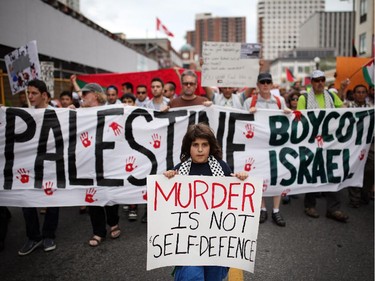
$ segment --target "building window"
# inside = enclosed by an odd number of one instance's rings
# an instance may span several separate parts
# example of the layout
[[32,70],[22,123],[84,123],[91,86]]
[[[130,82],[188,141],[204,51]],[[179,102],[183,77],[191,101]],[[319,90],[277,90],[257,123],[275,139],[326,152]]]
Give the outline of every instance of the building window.
[[367,0],[361,0],[360,3],[360,23],[366,22],[367,18]]
[[366,33],[362,33],[361,35],[360,33],[359,40],[359,53],[360,55],[366,53]]

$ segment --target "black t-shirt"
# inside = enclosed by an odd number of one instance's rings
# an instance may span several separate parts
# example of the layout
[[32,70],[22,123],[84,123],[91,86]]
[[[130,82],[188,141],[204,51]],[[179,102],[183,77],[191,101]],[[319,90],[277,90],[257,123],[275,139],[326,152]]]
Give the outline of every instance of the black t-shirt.
[[[204,163],[196,163],[192,162],[191,164],[191,168],[189,174],[190,175],[197,175],[212,176],[212,173],[208,162]],[[230,168],[227,164],[227,163],[222,160],[217,160],[221,166],[223,170],[225,176],[230,176],[230,175],[232,172]],[[182,163],[180,163],[175,166],[174,170],[178,170],[181,164]]]

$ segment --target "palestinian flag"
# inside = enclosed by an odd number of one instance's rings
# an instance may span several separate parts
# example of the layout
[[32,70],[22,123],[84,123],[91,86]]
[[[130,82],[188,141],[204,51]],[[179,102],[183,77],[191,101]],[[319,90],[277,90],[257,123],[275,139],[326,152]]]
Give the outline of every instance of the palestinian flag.
[[362,70],[364,78],[368,85],[373,87],[374,85],[374,57],[371,61],[364,66],[363,66]]
[[289,68],[285,68],[286,72],[286,77],[287,81],[292,82],[293,82],[295,78],[292,73],[290,69]]

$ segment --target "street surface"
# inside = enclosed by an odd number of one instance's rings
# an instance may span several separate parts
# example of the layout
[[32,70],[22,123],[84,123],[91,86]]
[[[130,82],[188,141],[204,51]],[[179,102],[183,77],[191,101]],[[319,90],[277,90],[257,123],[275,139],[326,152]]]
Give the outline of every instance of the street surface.
[[[270,219],[259,228],[255,268],[255,274],[243,272],[244,280],[260,280],[264,281],[291,280],[370,281],[374,281],[374,202],[356,209],[348,208],[347,189],[340,191],[342,198],[342,209],[350,215],[347,225],[325,218],[325,198],[318,199],[317,208],[321,216],[318,220],[310,218],[303,213],[303,195],[296,199],[292,199],[291,204],[280,206],[287,223],[285,228],[276,226]],[[12,215],[4,251],[0,253],[0,280],[34,281],[55,280],[61,281],[90,280],[160,281],[173,280],[171,274],[173,267],[169,267],[146,271],[147,225],[140,222],[145,206],[140,206],[138,222],[128,222],[126,214],[120,209],[120,225],[122,232],[121,238],[114,240],[107,238],[98,248],[91,248],[87,243],[92,234],[88,214],[79,214],[78,207],[61,208],[59,225],[56,239],[57,247],[55,251],[46,253],[39,249],[21,258],[17,253],[25,241],[25,226],[20,208],[10,208]],[[268,208],[271,208],[271,199],[267,199]]]

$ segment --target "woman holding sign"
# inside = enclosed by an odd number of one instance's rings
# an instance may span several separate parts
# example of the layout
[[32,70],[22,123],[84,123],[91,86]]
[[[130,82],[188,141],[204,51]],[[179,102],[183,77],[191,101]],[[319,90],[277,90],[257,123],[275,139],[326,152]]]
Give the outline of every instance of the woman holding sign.
[[[221,148],[211,129],[208,125],[201,123],[189,126],[188,130],[183,139],[182,144],[180,157],[181,161],[173,170],[169,170],[163,173],[167,178],[171,178],[178,174],[181,175],[193,175],[216,176],[234,176],[241,180],[245,180],[248,176],[247,172],[232,173],[227,163],[222,160],[222,153]],[[228,268],[219,266],[177,266],[175,269],[174,280],[177,281],[193,280],[200,281],[221,281],[227,276]]]

